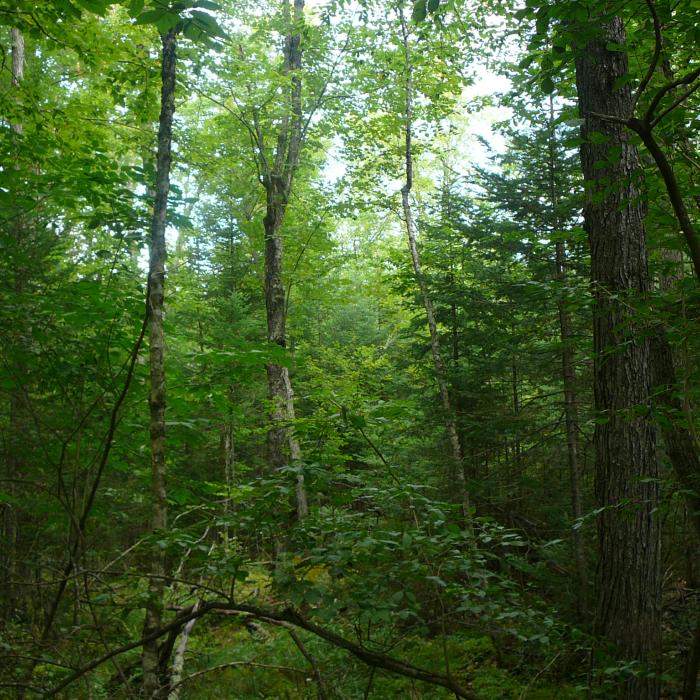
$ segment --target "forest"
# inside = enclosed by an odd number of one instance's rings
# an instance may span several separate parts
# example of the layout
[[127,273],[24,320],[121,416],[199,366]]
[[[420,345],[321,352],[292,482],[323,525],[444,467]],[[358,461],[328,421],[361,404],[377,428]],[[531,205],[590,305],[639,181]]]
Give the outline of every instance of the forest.
[[700,698],[700,117],[700,0],[17,0],[0,0],[0,699],[283,700],[555,700],[559,699],[694,700]]

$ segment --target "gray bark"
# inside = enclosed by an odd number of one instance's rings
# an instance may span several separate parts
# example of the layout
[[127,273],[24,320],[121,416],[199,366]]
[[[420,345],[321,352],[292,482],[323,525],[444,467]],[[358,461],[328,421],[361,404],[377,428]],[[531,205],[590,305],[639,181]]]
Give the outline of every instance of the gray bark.
[[[166,403],[165,390],[165,338],[163,329],[166,254],[165,235],[167,208],[170,180],[172,125],[175,106],[174,100],[176,67],[176,33],[174,29],[162,36],[161,101],[156,162],[156,183],[151,236],[149,278],[149,302],[150,410],[151,469],[152,489],[152,529],[154,533],[163,533],[167,527],[165,416]],[[148,599],[144,624],[144,638],[162,626],[166,565],[164,552],[159,547],[152,552]],[[155,639],[143,645],[142,659],[143,675],[143,694],[147,699],[163,695],[164,681],[161,673],[158,643]]]
[[[262,172],[262,180],[266,193],[266,214],[263,222],[265,234],[265,297],[267,317],[268,341],[286,347],[286,327],[287,313],[285,288],[283,282],[283,269],[284,253],[281,229],[285,216],[302,145],[301,78],[299,74],[302,63],[301,36],[295,29],[303,20],[304,0],[294,0],[293,15],[290,16],[289,1],[285,0],[284,6],[290,28],[285,40],[283,70],[292,76],[291,81],[289,109],[283,118],[278,135],[273,165],[269,165],[263,155],[259,160]],[[293,392],[288,368],[274,363],[268,363],[267,370],[269,397],[272,405],[271,418],[273,425],[268,432],[267,445],[270,464],[275,470],[301,459],[301,450],[292,428],[295,417]],[[300,520],[309,514],[303,475],[298,474],[296,484],[296,515]],[[262,155],[262,143],[258,136],[258,147]]]
[[[171,674],[169,685],[171,689],[168,695],[168,700],[179,700],[180,695],[182,674],[184,669],[184,663],[190,635],[196,621],[195,616],[184,625],[180,635],[179,641],[173,659]],[[202,602],[196,601],[191,612],[196,613]]]

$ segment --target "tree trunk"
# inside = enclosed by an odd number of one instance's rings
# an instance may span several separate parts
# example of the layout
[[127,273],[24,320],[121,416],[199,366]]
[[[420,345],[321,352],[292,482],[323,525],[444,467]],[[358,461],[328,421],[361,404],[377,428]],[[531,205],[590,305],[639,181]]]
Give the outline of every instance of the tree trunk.
[[413,89],[411,59],[407,24],[402,9],[399,13],[401,25],[405,64],[405,102],[404,123],[405,149],[404,153],[405,171],[405,182],[401,190],[403,214],[414,271],[424,306],[430,334],[432,359],[444,414],[445,425],[449,440],[453,464],[460,495],[462,514],[465,519],[469,516],[470,502],[464,471],[462,449],[457,430],[455,415],[452,407],[447,384],[445,363],[442,357],[438,332],[433,306],[422,270],[422,266],[416,242],[416,228],[410,199],[413,183],[412,139],[413,117]]
[[654,424],[649,409],[651,373],[650,342],[638,327],[632,304],[649,290],[643,209],[635,179],[639,166],[638,151],[629,141],[623,125],[596,117],[600,114],[623,118],[631,112],[632,98],[629,85],[621,79],[628,74],[627,53],[608,50],[608,44],[622,46],[625,42],[624,25],[617,17],[604,26],[601,35],[583,46],[576,60],[576,80],[580,110],[583,118],[581,156],[587,196],[583,213],[591,250],[591,271],[594,300],[594,397],[598,418],[594,438],[596,461],[596,497],[600,512],[598,523],[599,554],[595,632],[612,643],[614,656],[619,664],[631,664],[639,673],[622,678],[617,696],[626,700],[656,700],[660,694],[658,670],[661,645],[660,614],[660,526],[655,512],[659,501]]
[[[567,441],[567,454],[573,518],[575,522],[580,524],[583,513],[579,458],[579,426],[575,363],[573,344],[574,340],[571,317],[564,297],[565,293],[563,287],[566,281],[566,249],[564,241],[557,239],[555,243],[555,270],[556,278],[562,286],[557,301],[561,344],[562,378],[564,393],[564,406]],[[588,579],[583,534],[580,526],[573,529],[573,547],[578,585],[577,610],[580,618],[583,618],[588,609]],[[552,209],[552,228],[555,235],[560,232],[561,224],[559,217],[559,198],[556,181],[556,150],[553,99],[550,95],[549,106],[550,114],[548,139],[550,202]]]
[[[295,416],[292,385],[287,367],[270,362],[266,367],[267,371],[269,396],[272,404],[271,415],[273,426],[268,432],[268,455],[271,466],[275,469],[279,469],[302,458],[300,448],[292,427]],[[265,296],[267,313],[268,341],[282,347],[286,347],[286,296],[282,280],[283,242],[279,232],[284,212],[275,202],[268,205],[268,215],[265,220]],[[303,474],[298,474],[296,484],[296,500],[297,515],[300,520],[308,514],[308,509]]]
[[228,547],[231,534],[231,518],[235,509],[232,493],[235,485],[236,458],[234,432],[233,407],[234,393],[234,385],[229,385],[227,393],[227,413],[225,423],[222,432],[221,441],[223,469],[226,486],[226,497],[223,504],[224,516],[224,529],[223,536],[226,548]]
[[[301,36],[296,29],[303,20],[304,0],[294,0],[293,18],[289,16],[289,0],[284,4],[290,29],[285,41],[284,54],[284,72],[291,75],[290,109],[283,120],[278,136],[274,166],[266,168],[267,162],[264,157],[260,158],[266,195],[266,215],[264,219],[265,243],[265,298],[267,315],[268,341],[284,348],[286,344],[286,322],[287,310],[285,289],[283,283],[283,244],[281,228],[285,215],[302,144],[301,79],[298,72],[301,68],[302,53],[300,44]],[[293,394],[288,368],[274,363],[268,363],[267,370],[269,396],[272,405],[271,418],[273,425],[268,432],[267,443],[269,463],[275,470],[301,459],[301,450],[292,428],[295,417]],[[309,514],[303,474],[299,473],[296,482],[296,515],[300,520]],[[257,143],[261,153],[263,144]]]
[[[7,446],[6,468],[10,493],[15,490],[13,479],[21,479],[24,468],[22,457],[23,443],[26,439],[22,407],[22,387],[15,386],[10,390],[9,403],[9,438]],[[6,506],[3,513],[3,527],[8,545],[4,557],[6,564],[3,568],[5,581],[3,597],[9,611],[16,603],[20,589],[15,589],[19,578],[17,560],[19,552],[18,541],[19,526],[17,509]],[[24,77],[24,64],[25,48],[23,35],[19,29],[11,28],[11,47],[12,69],[11,84],[13,92],[17,92]],[[25,285],[25,270],[18,266],[14,271],[12,288],[19,304]],[[21,251],[23,226],[21,215],[13,216],[12,231],[17,249]],[[20,137],[23,132],[23,124],[13,122],[10,126],[13,133]],[[15,381],[18,381],[22,373],[17,363],[14,368]],[[24,334],[21,330],[15,339],[22,344]],[[21,260],[22,256],[18,254],[17,259]]]
[[[188,621],[184,626],[180,634],[179,641],[174,654],[170,678],[169,687],[168,700],[179,700],[182,685],[181,681],[184,668],[185,657],[189,641],[189,637],[196,622],[196,617]],[[196,613],[202,603],[198,599],[192,608],[192,612]]]
[[[667,339],[664,327],[658,329],[652,340],[652,378],[655,391],[654,396],[655,409],[663,418],[658,422],[668,458],[675,472],[677,480],[683,490],[687,511],[695,531],[695,542],[700,536],[700,458],[696,439],[688,427],[687,414],[678,395],[678,386],[673,352]],[[683,700],[694,700],[696,691],[698,672],[700,665],[700,620],[698,620],[695,631],[689,647],[684,680]]]
[[[558,310],[562,348],[562,374],[564,393],[564,404],[567,440],[567,452],[573,517],[575,522],[580,523],[583,513],[579,457],[579,444],[578,437],[579,427],[574,350],[572,346],[573,336],[571,318],[564,300],[560,295],[558,302]],[[577,601],[577,607],[581,618],[588,609],[588,581],[583,534],[580,527],[576,527],[573,532],[574,553],[579,595]],[[557,276],[563,283],[566,274],[564,242],[556,241],[555,248]]]
[[[156,181],[150,251],[149,284],[149,303],[150,323],[149,327],[150,379],[150,425],[152,484],[152,529],[154,534],[163,533],[167,527],[167,518],[165,440],[165,342],[163,324],[166,250],[165,239],[166,219],[170,177],[172,126],[175,104],[174,99],[176,67],[176,30],[172,29],[162,36],[162,85],[156,168]],[[149,587],[149,597],[142,636],[146,637],[162,625],[166,564],[164,550],[155,547],[152,554]],[[161,670],[157,640],[144,644],[142,655],[144,697],[151,698],[163,695],[165,685]]]
[[[513,461],[515,468],[516,478],[516,482],[518,486],[518,491],[522,493],[522,484],[523,472],[522,455],[519,426],[520,414],[519,382],[517,356],[514,352],[511,358],[511,378],[512,404],[515,427],[513,438]],[[512,333],[515,335],[515,328]]]

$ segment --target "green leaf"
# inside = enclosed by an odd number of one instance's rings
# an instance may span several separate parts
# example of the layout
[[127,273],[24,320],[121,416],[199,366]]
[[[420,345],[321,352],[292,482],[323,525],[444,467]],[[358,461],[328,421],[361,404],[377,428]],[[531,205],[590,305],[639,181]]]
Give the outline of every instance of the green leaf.
[[194,10],[192,13],[192,18],[196,24],[197,24],[205,31],[208,36],[215,37],[226,38],[226,33],[221,28],[214,17],[204,12]]
[[417,0],[414,4],[412,14],[412,18],[414,22],[419,23],[425,21],[427,14],[427,9],[426,0]]
[[168,12],[155,22],[155,24],[161,34],[165,34],[175,27],[180,21],[179,15],[172,13]]
[[155,24],[168,11],[161,9],[155,10],[149,10],[139,15],[135,20],[135,24],[139,25],[148,24]]
[[549,20],[548,9],[545,5],[537,11],[536,20],[536,34],[542,37],[546,36],[548,30]]
[[102,16],[105,14],[108,4],[99,0],[76,0],[78,5],[86,9],[95,14]]
[[589,141],[594,144],[600,144],[608,142],[608,136],[601,132],[593,131],[587,135]]
[[130,0],[128,7],[128,11],[131,17],[137,17],[143,10],[145,4],[144,0]]
[[606,43],[606,50],[613,52],[626,52],[627,49],[625,44],[610,42]]

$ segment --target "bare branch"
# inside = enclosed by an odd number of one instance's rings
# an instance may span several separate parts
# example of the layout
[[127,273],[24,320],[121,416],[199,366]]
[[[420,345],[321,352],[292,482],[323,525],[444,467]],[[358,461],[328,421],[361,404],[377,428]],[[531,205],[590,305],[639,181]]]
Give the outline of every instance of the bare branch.
[[[60,583],[51,604],[42,633],[42,641],[47,638],[52,626],[60,603],[74,567],[89,516],[91,512],[100,482],[111,452],[118,423],[120,410],[130,388],[134,373],[139,352],[148,326],[150,294],[150,279],[146,291],[144,316],[139,334],[132,348],[128,364],[126,377],[121,391],[114,404],[111,412],[109,426],[95,477],[92,484],[82,513],[77,525],[78,529],[68,562],[66,563]],[[31,668],[29,674],[33,673],[35,663]]]
[[[689,97],[700,88],[700,82],[698,82],[677,98],[676,100],[651,122],[650,127],[653,128],[659,123],[672,111],[681,104]],[[700,69],[697,74],[700,76]]]
[[653,22],[655,39],[655,47],[653,56],[647,72],[638,87],[632,99],[632,109],[633,113],[641,96],[648,85],[655,71],[659,61],[663,45],[660,21],[654,5],[653,0],[646,0]]
[[350,43],[351,34],[348,33],[346,40],[338,56],[332,65],[317,97],[309,111],[302,127],[302,143],[305,139],[313,117],[325,100],[332,98],[326,97],[326,93],[333,77],[340,62]]
[[688,73],[684,76],[675,80],[670,81],[659,89],[651,102],[643,119],[647,124],[653,124],[654,114],[662,99],[670,92],[678,87],[691,84],[700,76],[700,66]]
[[305,657],[311,666],[317,683],[319,700],[327,700],[327,697],[323,681],[318,664],[314,656],[308,650],[297,633],[296,632],[291,625],[285,625],[292,639],[302,655]]
[[594,112],[587,112],[586,114],[601,120],[620,124],[627,126],[629,125],[629,119],[616,116],[612,115],[608,115]]

